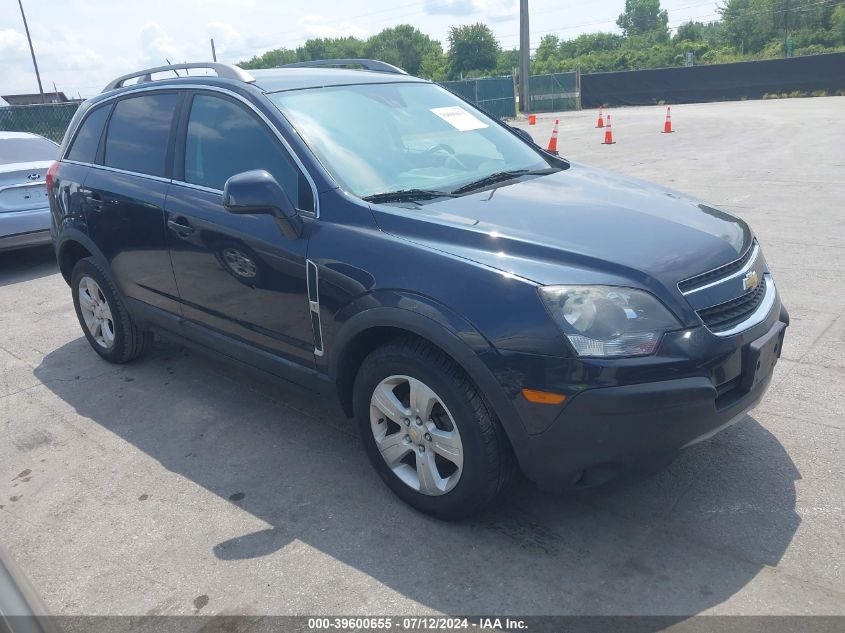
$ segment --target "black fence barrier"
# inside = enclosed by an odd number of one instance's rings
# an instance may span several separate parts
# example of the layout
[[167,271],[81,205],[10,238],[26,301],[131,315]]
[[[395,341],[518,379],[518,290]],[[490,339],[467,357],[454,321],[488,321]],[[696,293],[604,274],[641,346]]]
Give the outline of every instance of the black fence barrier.
[[763,98],[765,94],[798,92],[805,93],[824,91],[831,95],[845,89],[845,53],[833,53],[783,59],[646,70],[581,74],[581,91],[582,107],[633,105],[651,105],[659,103],[684,103]]
[[510,76],[504,76],[440,82],[440,85],[461,96],[493,116],[501,118],[511,118],[516,116],[516,103],[514,87],[514,78]]
[[567,110],[574,110],[578,108],[577,73],[571,72],[529,76],[529,97],[531,113],[560,111]]

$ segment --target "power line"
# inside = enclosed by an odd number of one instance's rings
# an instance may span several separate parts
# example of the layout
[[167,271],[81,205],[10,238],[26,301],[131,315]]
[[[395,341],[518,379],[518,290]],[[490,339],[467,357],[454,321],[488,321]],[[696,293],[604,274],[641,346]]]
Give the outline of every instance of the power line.
[[[843,0],[821,0],[821,1],[799,7],[795,7],[782,9],[769,9],[752,11],[748,10],[737,12],[732,14],[732,18],[739,18],[757,15],[775,15],[786,12],[802,12],[814,6],[831,5],[837,4]],[[713,17],[724,17],[725,13],[721,11],[713,13],[689,18],[688,21]]]
[[[786,12],[797,13],[804,12],[811,7],[828,5],[832,6],[837,4],[843,0],[821,0],[821,1],[799,7],[795,7],[782,9],[771,9],[752,11],[747,10],[733,14],[731,18],[743,18],[758,15],[775,15]],[[691,21],[716,17],[724,17],[725,14],[721,12],[714,13],[688,18],[687,21]],[[670,27],[670,30],[678,27]]]
[[[244,55],[257,55],[256,51],[265,50],[273,50],[277,48],[287,48],[292,49],[310,39],[318,37],[314,35],[302,36],[302,27],[274,34],[273,39],[242,49]],[[419,1],[376,11],[337,18],[331,22],[319,23],[314,25],[327,28],[339,28],[342,23],[413,7],[418,9],[415,11],[385,18],[387,20],[397,20],[418,15],[421,7]],[[281,45],[286,35],[295,34],[300,35],[285,46]],[[241,51],[234,51],[230,56],[235,57],[240,55]]]
[[[562,31],[573,30],[589,26],[596,26],[608,24],[615,24],[617,18],[608,18],[610,19],[599,20],[595,20],[588,22],[545,30],[546,31],[535,31],[534,34],[542,34],[551,33],[557,31]],[[674,9],[673,11],[680,11],[691,8],[696,8],[702,6],[711,6],[715,3],[711,0],[707,2],[701,2],[696,4],[688,5]],[[518,36],[518,34],[513,33],[500,36],[502,38]]]
[[[296,47],[301,45],[310,39],[317,37],[313,35],[303,36],[302,29],[296,29],[275,34],[272,41],[266,40],[262,43],[230,53],[231,58],[241,55],[257,55],[256,51],[265,50],[274,50],[278,48],[285,48],[292,50]],[[352,15],[335,19],[330,22],[320,23],[319,26],[329,28],[339,28],[343,22],[357,20],[361,18],[400,10],[406,8],[415,7],[419,10],[385,18],[387,20],[396,20],[397,25],[402,19],[418,15],[422,8],[419,2],[415,2],[364,14]],[[536,15],[560,11],[564,9],[582,4],[582,0],[574,0],[565,4],[556,5],[543,9],[530,11],[532,15]],[[293,33],[299,34],[299,37],[287,42],[282,47],[279,43],[284,40],[284,36]],[[499,38],[514,36],[518,38],[518,34],[510,34]],[[702,4],[713,4],[714,0],[708,2]],[[677,10],[682,10],[689,7],[681,7]],[[703,6],[701,3],[691,6]],[[515,14],[513,20],[519,16]]]
[[[608,20],[586,22],[574,25],[563,26],[549,29],[544,31],[534,31],[532,35],[542,35],[550,33],[564,32],[578,29],[589,26],[598,26],[617,23],[615,19],[606,19]],[[766,14],[771,15],[775,15],[788,10],[786,9],[773,10],[767,8],[766,10],[750,11],[746,11],[735,13],[732,17],[747,17]],[[834,5],[842,0],[822,0],[812,4],[804,5],[800,8],[794,7],[789,11],[793,12],[804,11],[809,8],[816,6],[829,5]],[[714,12],[708,14],[690,17],[683,21],[687,22],[709,18],[715,18],[722,17],[724,14],[720,12]],[[676,8],[675,11],[713,4],[711,2]],[[509,34],[501,36],[499,38],[514,37],[519,34]],[[670,30],[675,30],[680,25],[672,27],[666,27]]]

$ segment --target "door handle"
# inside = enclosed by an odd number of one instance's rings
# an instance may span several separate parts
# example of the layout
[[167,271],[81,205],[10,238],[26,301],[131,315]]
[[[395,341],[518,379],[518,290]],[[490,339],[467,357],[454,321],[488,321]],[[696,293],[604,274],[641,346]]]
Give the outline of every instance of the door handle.
[[99,193],[94,193],[86,196],[88,205],[92,210],[97,212],[102,211],[103,207],[103,202],[101,197]]
[[180,236],[184,236],[192,234],[195,232],[195,229],[189,225],[187,223],[183,218],[181,222],[178,220],[174,220],[172,219],[167,222],[169,228]]

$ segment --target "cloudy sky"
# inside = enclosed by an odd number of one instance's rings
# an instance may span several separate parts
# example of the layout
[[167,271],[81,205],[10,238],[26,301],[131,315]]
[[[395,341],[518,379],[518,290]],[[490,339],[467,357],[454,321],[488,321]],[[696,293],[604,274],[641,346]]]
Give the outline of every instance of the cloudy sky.
[[[53,81],[66,94],[90,96],[100,91],[111,78],[139,68],[164,64],[165,57],[173,61],[205,61],[211,59],[209,38],[214,37],[219,60],[236,62],[281,45],[293,48],[311,37],[351,35],[365,37],[397,23],[410,23],[445,44],[449,26],[482,21],[490,25],[505,48],[518,46],[518,0],[366,0],[358,3],[336,0],[309,0],[303,3],[286,0],[23,0],[45,90],[52,90]],[[616,29],[615,20],[624,5],[624,0],[529,0],[532,44],[535,48],[543,34],[554,33],[566,38],[585,32]],[[38,91],[17,0],[0,0],[0,95]],[[714,19],[717,0],[663,0],[662,4],[669,12],[671,27],[691,18]]]

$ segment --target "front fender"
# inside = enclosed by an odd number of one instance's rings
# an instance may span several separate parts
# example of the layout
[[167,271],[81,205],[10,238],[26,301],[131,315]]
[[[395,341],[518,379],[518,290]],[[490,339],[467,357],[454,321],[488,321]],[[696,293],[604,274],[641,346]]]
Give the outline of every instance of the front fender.
[[494,375],[493,368],[501,364],[500,355],[487,339],[468,322],[454,312],[426,297],[402,291],[379,291],[360,297],[337,314],[337,330],[327,348],[329,378],[342,389],[343,362],[358,337],[372,328],[385,327],[397,328],[430,341],[446,353],[469,375],[499,419],[518,458],[527,448],[527,434],[512,402]]

